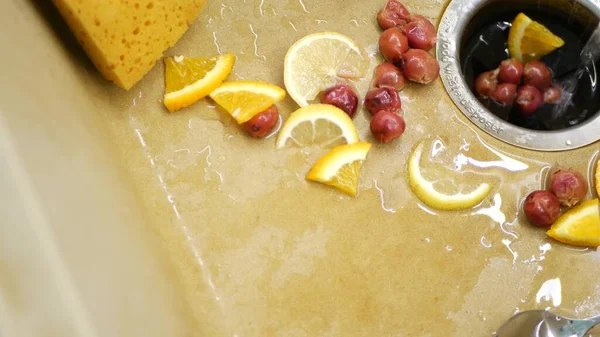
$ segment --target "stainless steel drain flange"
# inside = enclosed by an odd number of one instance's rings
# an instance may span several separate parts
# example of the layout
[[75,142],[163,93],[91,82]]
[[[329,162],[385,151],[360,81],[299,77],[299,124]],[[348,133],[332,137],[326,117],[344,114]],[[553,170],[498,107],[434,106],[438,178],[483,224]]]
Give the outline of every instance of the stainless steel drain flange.
[[[527,1],[519,0],[454,0],[449,3],[441,20],[438,31],[437,57],[440,63],[441,72],[440,76],[449,96],[466,117],[483,131],[507,143],[523,148],[542,151],[563,151],[585,146],[600,140],[600,111],[581,124],[565,129],[554,131],[540,131],[523,128],[509,123],[490,112],[475,96],[466,82],[461,65],[461,47],[470,28],[469,23],[488,6],[519,6]],[[546,3],[551,6],[556,6],[562,10],[569,8],[575,13],[597,22],[600,17],[600,2],[592,0],[550,0]]]

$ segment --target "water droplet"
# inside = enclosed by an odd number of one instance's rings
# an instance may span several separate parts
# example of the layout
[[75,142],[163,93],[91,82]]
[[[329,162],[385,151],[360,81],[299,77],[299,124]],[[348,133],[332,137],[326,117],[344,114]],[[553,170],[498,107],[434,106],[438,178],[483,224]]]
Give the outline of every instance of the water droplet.
[[380,199],[380,205],[382,209],[386,212],[391,213],[396,213],[396,209],[390,208],[391,207],[386,207],[385,202],[384,193],[383,189],[379,187],[377,180],[373,180],[374,184],[374,186],[379,193]]
[[492,243],[490,242],[489,241],[485,236],[481,236],[480,242],[483,247],[486,248],[490,248],[492,247]]
[[547,301],[551,301],[554,307],[558,307],[562,301],[562,297],[561,282],[559,278],[554,278],[556,279],[551,279],[546,281],[540,288],[536,295],[536,302],[541,305],[542,300]]

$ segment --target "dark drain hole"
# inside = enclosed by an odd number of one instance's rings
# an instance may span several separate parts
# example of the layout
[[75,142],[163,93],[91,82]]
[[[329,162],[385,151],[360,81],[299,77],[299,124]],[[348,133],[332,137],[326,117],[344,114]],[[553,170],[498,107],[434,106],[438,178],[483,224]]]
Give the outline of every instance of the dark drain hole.
[[[479,74],[497,68],[502,60],[509,58],[507,43],[508,35],[513,19],[521,12],[541,23],[565,41],[566,45],[541,59],[553,72],[554,80],[559,83],[579,67],[579,54],[598,21],[592,22],[589,18],[594,16],[588,13],[575,16],[545,5],[521,5],[518,9],[512,1],[509,6],[500,2],[495,2],[479,10],[466,28],[461,43],[460,57],[462,70],[467,83],[473,92],[475,79]],[[516,106],[506,107],[488,99],[480,99],[481,103],[492,113],[511,124],[533,130],[545,131],[566,129],[583,123],[598,113],[600,109],[600,89],[596,80],[600,64],[588,70],[580,81],[571,106],[559,118],[551,119],[552,104],[543,104],[534,114],[524,118]]]

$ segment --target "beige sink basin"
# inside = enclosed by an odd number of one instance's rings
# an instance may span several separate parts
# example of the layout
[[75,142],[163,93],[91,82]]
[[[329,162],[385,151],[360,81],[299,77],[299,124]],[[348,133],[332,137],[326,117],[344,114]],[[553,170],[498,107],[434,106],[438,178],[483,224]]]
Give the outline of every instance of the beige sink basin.
[[[321,150],[274,149],[274,139],[253,140],[207,99],[177,113],[167,113],[162,104],[163,67],[160,63],[130,92],[114,87],[97,73],[52,6],[36,1],[5,1],[0,4],[0,42],[3,47],[0,86],[0,194],[3,201],[0,229],[0,336],[286,336],[487,336],[516,311],[545,308],[576,318],[600,314],[600,254],[597,250],[569,247],[547,238],[544,232],[527,224],[518,205],[527,193],[540,187],[547,168],[556,162],[587,172],[599,149],[596,144],[571,152],[545,153],[517,149],[488,136],[472,125],[449,100],[440,81],[430,86],[413,86],[401,92],[408,128],[400,142],[374,146],[362,171],[359,197],[353,199],[302,179]],[[211,1],[180,42],[166,54],[198,56],[235,52],[238,63],[229,79],[258,79],[283,86],[282,64],[286,49],[298,38],[317,31],[336,31],[351,37],[373,52],[379,35],[374,15],[385,1],[344,1],[283,0],[239,1]],[[452,175],[460,174],[494,184],[493,194],[481,205],[470,211],[438,212],[425,208],[410,191],[406,178],[406,160],[415,144],[421,140],[445,150],[431,160]],[[410,9],[437,21],[446,5],[444,0],[405,0]],[[355,119],[361,138],[371,142],[366,114],[362,112]],[[289,98],[279,106],[284,118],[297,108]]]

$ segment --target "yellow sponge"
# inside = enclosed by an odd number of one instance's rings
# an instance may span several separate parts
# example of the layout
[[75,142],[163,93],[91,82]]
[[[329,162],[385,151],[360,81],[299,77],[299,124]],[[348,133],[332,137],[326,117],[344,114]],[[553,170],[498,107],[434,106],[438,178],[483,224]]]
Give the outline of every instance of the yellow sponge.
[[166,49],[174,45],[185,32],[193,20],[197,17],[205,3],[205,0],[53,0],[55,5],[92,61],[105,78],[126,89],[130,89],[150,70]]

